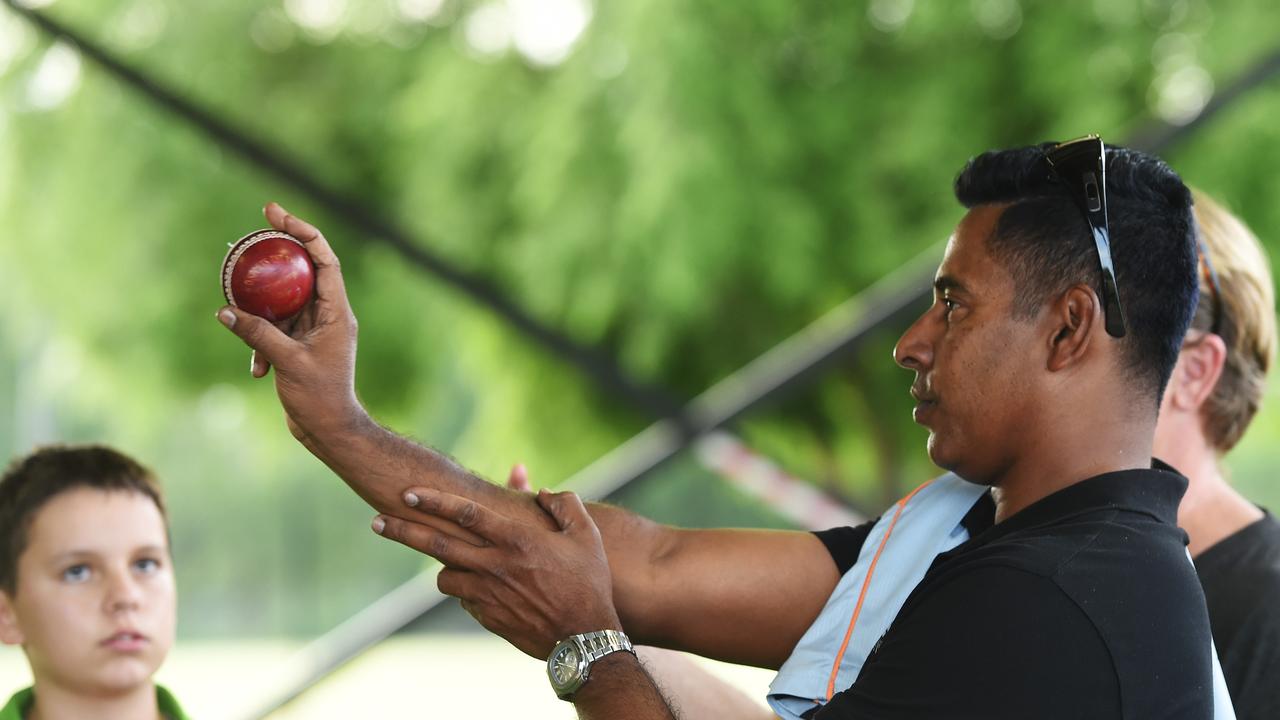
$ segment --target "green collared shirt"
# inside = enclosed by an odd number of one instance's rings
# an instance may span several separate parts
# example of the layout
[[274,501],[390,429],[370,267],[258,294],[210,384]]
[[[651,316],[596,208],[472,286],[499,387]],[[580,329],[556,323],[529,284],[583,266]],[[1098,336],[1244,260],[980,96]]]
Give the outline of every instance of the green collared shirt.
[[[35,698],[33,688],[27,688],[14,694],[6,705],[0,709],[0,720],[25,720],[34,703]],[[156,685],[156,693],[159,710],[167,720],[189,720],[172,694],[162,686]]]

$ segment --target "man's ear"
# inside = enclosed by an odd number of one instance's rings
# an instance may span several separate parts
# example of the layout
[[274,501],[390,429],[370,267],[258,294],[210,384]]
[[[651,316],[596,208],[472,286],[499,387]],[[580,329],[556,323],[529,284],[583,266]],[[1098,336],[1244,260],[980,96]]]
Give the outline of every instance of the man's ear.
[[1103,320],[1101,305],[1095,292],[1086,285],[1080,284],[1070,288],[1056,299],[1048,309],[1048,351],[1047,368],[1051,371],[1061,371],[1081,361],[1089,349],[1094,328],[1102,328]]
[[26,641],[18,623],[13,601],[8,591],[0,590],[0,643],[11,645],[21,645]]
[[1184,343],[1166,390],[1168,401],[1173,407],[1181,410],[1198,411],[1211,395],[1222,374],[1226,357],[1225,342],[1218,335],[1206,333],[1200,337]]

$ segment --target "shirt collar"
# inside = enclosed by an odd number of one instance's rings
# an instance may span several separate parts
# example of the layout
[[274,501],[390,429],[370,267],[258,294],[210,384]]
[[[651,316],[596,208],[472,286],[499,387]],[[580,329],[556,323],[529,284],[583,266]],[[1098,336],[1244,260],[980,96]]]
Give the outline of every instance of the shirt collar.
[[981,495],[971,508],[961,520],[960,524],[967,532],[970,538],[978,536],[992,527],[994,523],[995,505],[989,490]]
[[187,716],[172,693],[162,686],[158,684],[156,686],[157,698],[159,709],[163,715],[168,720],[187,720]]
[[[0,711],[0,720],[23,720],[30,712],[34,703],[34,695],[33,688],[28,687],[15,693],[10,700]],[[158,709],[167,720],[187,720],[187,717],[172,694],[165,688],[157,684],[156,689]]]
[[[1018,531],[1087,512],[1105,509],[1116,509],[1145,514],[1163,523],[1176,527],[1178,506],[1187,488],[1187,479],[1170,466],[1155,458],[1150,469],[1134,469],[1104,473],[1068,486],[1034,503],[982,533],[983,543]],[[976,504],[971,514],[980,509]]]

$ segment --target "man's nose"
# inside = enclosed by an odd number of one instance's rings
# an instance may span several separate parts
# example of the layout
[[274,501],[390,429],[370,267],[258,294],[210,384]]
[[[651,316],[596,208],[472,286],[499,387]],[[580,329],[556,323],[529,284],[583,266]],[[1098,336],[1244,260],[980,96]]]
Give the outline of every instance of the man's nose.
[[933,308],[929,309],[913,323],[902,335],[895,346],[893,353],[895,362],[902,368],[917,371],[925,370],[932,366],[933,353],[933,344],[929,330]]

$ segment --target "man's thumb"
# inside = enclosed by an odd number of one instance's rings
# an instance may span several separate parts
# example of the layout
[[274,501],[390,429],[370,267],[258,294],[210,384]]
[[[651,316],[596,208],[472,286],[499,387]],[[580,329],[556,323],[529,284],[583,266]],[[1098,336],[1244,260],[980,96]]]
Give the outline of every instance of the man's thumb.
[[229,305],[218,310],[216,317],[222,324],[273,365],[279,366],[279,361],[291,351],[296,342],[290,338],[268,321]]
[[579,527],[590,524],[590,518],[581,500],[575,493],[568,491],[557,493],[553,493],[544,488],[538,492],[537,498],[539,503],[555,520],[560,529],[566,531]]

